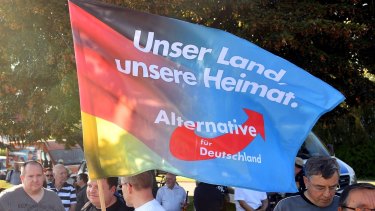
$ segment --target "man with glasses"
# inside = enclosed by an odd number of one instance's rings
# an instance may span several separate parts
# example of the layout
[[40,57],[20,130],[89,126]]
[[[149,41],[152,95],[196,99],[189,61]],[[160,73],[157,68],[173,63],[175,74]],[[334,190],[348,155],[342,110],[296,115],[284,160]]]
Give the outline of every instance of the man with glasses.
[[351,210],[358,211],[375,211],[375,186],[369,183],[358,183],[349,186],[345,188],[340,197],[338,211],[347,211]]
[[289,197],[280,201],[275,207],[274,211],[292,211],[296,210],[311,211],[337,211],[338,207],[339,197],[335,195],[337,188],[339,184],[339,166],[335,158],[333,158],[326,156],[318,156],[308,159],[305,165],[305,172],[304,181],[307,190],[303,192],[298,195]]
[[54,178],[53,176],[53,172],[51,168],[47,168],[44,173],[46,181],[47,184],[52,182]]

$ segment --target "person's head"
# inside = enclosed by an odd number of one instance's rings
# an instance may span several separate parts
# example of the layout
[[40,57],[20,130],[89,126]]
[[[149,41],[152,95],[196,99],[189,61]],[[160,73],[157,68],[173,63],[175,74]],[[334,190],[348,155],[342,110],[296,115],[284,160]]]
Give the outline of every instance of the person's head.
[[[118,183],[118,177],[108,177],[110,178],[102,179],[100,180],[102,184],[103,190],[103,194],[106,207],[108,207],[115,203],[117,199],[114,195],[115,194]],[[87,188],[86,193],[87,193],[87,197],[92,204],[96,207],[99,208],[101,207],[100,203],[98,181],[96,180],[89,180],[87,184]]]
[[137,208],[138,207],[147,202],[153,199],[152,191],[153,183],[153,177],[151,171],[147,171],[133,176],[123,177],[121,177],[121,183],[123,195],[125,201],[128,206]]
[[333,158],[326,156],[315,156],[308,159],[305,165],[305,171],[304,182],[307,189],[305,193],[306,197],[314,204],[319,207],[325,207],[329,206],[332,202],[337,188],[339,184],[339,166],[335,158]]
[[77,178],[77,182],[76,182],[79,187],[82,187],[87,184],[88,180],[88,175],[85,173],[81,173],[79,174],[78,174]]
[[65,182],[67,180],[68,176],[68,171],[66,167],[65,166],[61,164],[58,164],[53,167],[53,174],[55,181],[56,184],[61,184]]
[[21,163],[19,162],[14,162],[14,170],[16,171],[20,171],[20,169]]
[[47,168],[44,173],[45,177],[47,183],[52,182],[54,177],[53,176],[53,172],[51,168]]
[[171,173],[167,173],[165,176],[165,182],[166,180],[165,184],[166,184],[168,188],[173,189],[174,185],[175,187],[176,181],[176,175],[175,175]]
[[28,151],[28,160],[33,160],[33,152],[32,151]]
[[20,179],[21,179],[23,187],[26,193],[30,195],[39,193],[43,185],[44,180],[43,169],[42,165],[36,161],[28,161],[23,164],[23,165],[21,169]]
[[339,205],[338,211],[342,211],[357,210],[355,209],[362,210],[370,210],[370,209],[374,210],[375,208],[375,186],[369,183],[356,183],[345,188],[340,196]]

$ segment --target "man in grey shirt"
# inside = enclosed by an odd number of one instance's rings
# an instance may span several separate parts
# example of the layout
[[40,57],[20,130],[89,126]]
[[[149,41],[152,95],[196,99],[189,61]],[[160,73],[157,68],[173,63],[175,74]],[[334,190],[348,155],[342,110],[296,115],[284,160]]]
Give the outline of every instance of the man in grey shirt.
[[43,168],[41,164],[35,161],[28,161],[22,166],[20,179],[21,177],[22,184],[15,186],[0,193],[0,210],[5,211],[9,210],[26,211],[34,210],[43,211],[48,211],[52,210],[57,211],[65,211],[60,199],[54,192],[43,188],[43,183],[45,179],[43,172]]
[[274,211],[293,211],[297,210],[310,211],[337,211],[339,198],[336,194],[336,190],[339,184],[339,166],[335,158],[333,158],[326,156],[315,156],[317,157],[312,157],[306,162],[305,167],[305,171],[304,182],[306,186],[307,190],[303,192],[298,195],[289,197],[282,200],[275,207]]

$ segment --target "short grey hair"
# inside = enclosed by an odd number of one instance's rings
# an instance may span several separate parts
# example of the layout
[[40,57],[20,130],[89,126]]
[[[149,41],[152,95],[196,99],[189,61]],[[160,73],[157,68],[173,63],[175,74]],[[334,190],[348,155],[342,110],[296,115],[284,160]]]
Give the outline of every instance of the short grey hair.
[[69,170],[62,164],[56,164],[53,168],[53,173],[55,173],[57,169],[64,169],[65,170],[67,174],[69,174]]
[[144,172],[133,176],[121,177],[120,178],[122,184],[127,183],[133,185],[136,190],[144,189],[148,189],[148,188],[152,189],[153,185],[153,176],[151,172],[152,171],[146,171]]
[[339,165],[336,159],[328,156],[315,156],[308,159],[305,165],[305,175],[307,178],[311,178],[311,176],[316,175],[321,175],[324,179],[328,179],[332,177],[336,171],[339,176],[340,174],[340,170]]

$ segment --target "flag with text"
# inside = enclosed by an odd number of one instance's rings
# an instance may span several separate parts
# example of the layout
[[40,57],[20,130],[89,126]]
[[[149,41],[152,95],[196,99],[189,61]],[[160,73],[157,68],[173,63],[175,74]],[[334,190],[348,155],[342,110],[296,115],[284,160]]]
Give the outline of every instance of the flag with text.
[[296,190],[294,179],[294,159],[302,143],[319,117],[339,104],[344,98],[337,90],[293,64],[245,40],[223,31],[166,17],[145,13],[101,3],[91,0],[69,0],[69,8],[74,41],[80,97],[85,154],[91,178],[131,175],[152,169],[162,170],[209,183],[248,188],[272,192],[290,192]]

